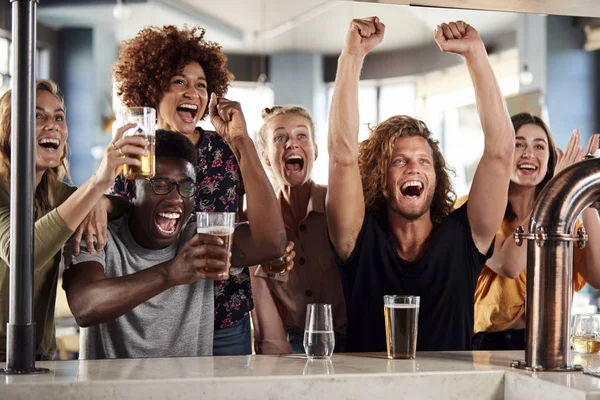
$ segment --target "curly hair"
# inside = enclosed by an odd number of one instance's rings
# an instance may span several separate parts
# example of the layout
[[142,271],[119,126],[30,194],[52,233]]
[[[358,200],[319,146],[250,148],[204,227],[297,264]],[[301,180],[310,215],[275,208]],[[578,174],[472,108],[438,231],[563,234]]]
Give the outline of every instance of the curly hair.
[[155,158],[166,157],[179,158],[187,161],[194,166],[198,166],[198,152],[193,143],[184,135],[177,132],[160,129],[156,129],[155,150]]
[[[0,178],[8,184],[10,183],[11,161],[11,133],[12,129],[11,122],[12,96],[12,91],[8,90],[0,99]],[[58,205],[52,203],[53,193],[59,181],[61,181],[66,177],[70,178],[67,157],[68,150],[66,143],[60,161],[60,165],[50,169],[45,172],[40,183],[36,189],[35,196],[36,206],[40,207],[44,210],[49,211]],[[56,83],[50,80],[36,80],[36,91],[46,91],[56,97],[60,104],[62,109],[66,111],[65,101]]]
[[[549,158],[547,168],[547,172],[542,181],[536,186],[535,195],[536,200],[540,192],[553,177],[555,172],[555,168],[558,161],[557,148],[553,137],[548,126],[544,122],[542,119],[529,113],[523,113],[512,115],[511,119],[516,136],[518,134],[518,130],[525,125],[531,124],[540,127],[545,132],[549,147]],[[509,201],[507,205],[504,217],[507,221],[511,222],[515,220],[517,216],[514,211]]]
[[368,212],[375,214],[382,214],[386,207],[387,189],[386,184],[388,167],[396,141],[400,138],[409,137],[422,137],[427,141],[432,150],[436,180],[436,186],[430,209],[431,220],[434,224],[438,224],[452,211],[456,196],[451,184],[450,175],[453,171],[447,166],[444,158],[439,148],[439,142],[433,139],[425,123],[412,117],[400,115],[389,118],[372,129],[370,136],[359,145],[359,164],[366,208]]
[[[147,106],[157,108],[164,94],[168,90],[171,78],[182,71],[187,64],[194,61],[199,63],[202,67],[206,76],[209,99],[212,92],[221,97],[226,93],[229,85],[234,77],[226,68],[227,57],[222,51],[221,46],[216,43],[204,40],[205,29],[199,27],[179,29],[175,26],[164,26],[163,28],[153,27],[147,27],[143,29],[132,39],[125,41],[120,47],[117,61],[113,68],[117,85],[117,93],[126,107]],[[203,112],[203,119],[208,113],[208,106]]]
[[301,106],[291,105],[285,106],[274,106],[270,108],[265,108],[262,112],[263,124],[259,130],[258,146],[261,151],[266,149],[267,137],[267,124],[274,118],[281,115],[298,115],[306,119],[310,123],[311,137],[313,142],[315,142],[315,125],[313,120],[308,111]]

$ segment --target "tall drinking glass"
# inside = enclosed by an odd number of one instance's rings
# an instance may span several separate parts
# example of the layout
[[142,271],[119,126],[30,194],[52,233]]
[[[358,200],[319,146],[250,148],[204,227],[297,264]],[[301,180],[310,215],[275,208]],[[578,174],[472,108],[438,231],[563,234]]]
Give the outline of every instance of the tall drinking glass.
[[335,345],[335,341],[333,325],[332,313],[330,304],[308,304],[307,307],[304,340],[303,342],[306,355],[310,359],[329,359],[333,353]]
[[148,144],[147,148],[148,156],[128,155],[141,161],[141,166],[124,165],[123,171],[125,178],[129,179],[144,178],[152,178],[155,174],[155,142],[156,120],[156,109],[149,107],[129,107],[120,109],[117,111],[117,122],[119,126],[131,123],[136,124],[136,127],[130,129],[124,133],[124,136],[141,136],[146,140]]
[[[217,236],[222,239],[228,254],[231,250],[231,244],[232,244],[235,227],[235,220],[236,214],[232,212],[197,212],[197,233],[209,234]],[[205,267],[206,271],[211,272],[228,272],[228,266],[224,269],[209,267]],[[222,260],[227,266],[230,261],[229,255],[224,258],[215,258]]]
[[384,298],[384,310],[386,333],[387,355],[389,359],[415,359],[418,328],[418,317],[420,301],[420,296],[386,296]]

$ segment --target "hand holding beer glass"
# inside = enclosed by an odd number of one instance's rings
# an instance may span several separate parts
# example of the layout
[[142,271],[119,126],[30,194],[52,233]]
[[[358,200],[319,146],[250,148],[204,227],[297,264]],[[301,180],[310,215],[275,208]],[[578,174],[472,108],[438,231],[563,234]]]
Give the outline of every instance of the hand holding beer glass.
[[294,264],[294,259],[296,254],[294,250],[295,243],[289,240],[284,253],[282,256],[270,261],[270,262],[261,264],[263,271],[267,273],[269,277],[275,276],[275,274],[284,275],[293,268]]
[[141,136],[148,143],[147,148],[148,156],[132,155],[128,155],[141,161],[141,166],[124,165],[123,171],[125,178],[133,180],[137,178],[150,178],[154,177],[155,171],[155,142],[156,120],[156,109],[148,107],[129,107],[120,109],[117,111],[117,123],[121,126],[132,123],[137,125],[133,128],[128,130],[123,136]]
[[[229,273],[230,263],[231,247],[233,240],[233,236],[235,228],[235,222],[236,214],[232,212],[197,212],[197,233],[209,234],[212,235],[217,236],[222,240],[227,251],[227,256],[223,261],[220,255],[215,259],[220,259],[225,263],[225,270],[221,270],[216,268],[210,267],[204,269],[208,272],[224,272]],[[205,257],[209,258],[211,256],[207,255]]]
[[386,334],[387,356],[390,359],[415,359],[418,328],[418,317],[420,301],[420,296],[392,296],[386,295],[384,298],[384,310]]

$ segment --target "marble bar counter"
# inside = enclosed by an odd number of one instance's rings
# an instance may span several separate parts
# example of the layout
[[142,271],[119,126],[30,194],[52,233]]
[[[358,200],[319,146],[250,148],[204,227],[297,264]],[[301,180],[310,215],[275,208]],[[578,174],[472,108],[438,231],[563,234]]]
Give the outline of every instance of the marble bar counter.
[[[310,361],[300,355],[280,356],[253,356],[75,361],[37,362],[37,366],[51,369],[46,375],[0,376],[0,399],[224,399],[228,400],[257,399],[328,399],[478,399],[509,399],[513,400],[558,399],[600,399],[600,378],[579,372],[567,373],[550,372],[536,373],[512,369],[509,362],[524,359],[524,352],[441,352],[417,353],[417,360],[389,360],[382,354],[335,354],[330,361]],[[600,356],[575,356],[575,360],[592,372],[600,371]]]

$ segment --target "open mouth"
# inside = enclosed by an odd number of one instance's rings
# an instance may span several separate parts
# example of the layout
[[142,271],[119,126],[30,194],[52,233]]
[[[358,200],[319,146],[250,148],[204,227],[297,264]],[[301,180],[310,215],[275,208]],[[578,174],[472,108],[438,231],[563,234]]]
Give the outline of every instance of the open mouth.
[[172,235],[176,230],[177,224],[182,214],[179,212],[159,212],[155,217],[155,224],[160,232],[167,235]]
[[302,170],[304,165],[304,161],[302,157],[298,155],[291,155],[285,159],[285,169],[290,172],[297,172]]
[[532,164],[528,163],[522,163],[518,165],[518,167],[519,171],[527,175],[535,173],[538,169],[538,167]]
[[422,183],[418,181],[408,181],[403,184],[401,188],[401,192],[403,196],[411,198],[418,198],[423,193],[424,187]]
[[176,109],[177,113],[181,119],[185,122],[194,122],[196,116],[198,112],[198,106],[194,104],[193,104],[183,103],[185,104],[180,104]]
[[60,145],[60,141],[59,139],[51,138],[43,138],[38,141],[38,145],[43,148],[50,151],[57,151]]

